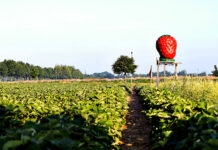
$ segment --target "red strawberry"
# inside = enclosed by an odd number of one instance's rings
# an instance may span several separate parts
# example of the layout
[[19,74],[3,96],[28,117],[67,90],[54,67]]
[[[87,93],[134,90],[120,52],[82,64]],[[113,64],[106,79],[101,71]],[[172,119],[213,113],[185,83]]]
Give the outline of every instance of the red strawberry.
[[174,58],[176,54],[177,43],[175,39],[176,38],[171,37],[173,36],[168,35],[164,35],[160,37],[159,37],[157,41],[156,42],[156,47],[160,55],[160,58],[165,58],[172,59]]

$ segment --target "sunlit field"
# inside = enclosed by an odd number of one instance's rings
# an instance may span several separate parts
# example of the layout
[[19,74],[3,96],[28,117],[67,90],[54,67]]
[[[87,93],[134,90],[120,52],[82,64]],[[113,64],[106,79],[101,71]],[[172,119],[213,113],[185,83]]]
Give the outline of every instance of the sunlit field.
[[50,83],[0,83],[0,134],[0,146],[3,150],[12,149],[56,149],[111,149],[116,147],[116,144],[121,136],[121,131],[122,125],[125,125],[125,117],[128,108],[127,103],[128,93],[127,91],[128,87],[124,85],[105,83],[69,82],[65,83],[54,82]]
[[[197,79],[191,80],[193,79],[189,79],[183,78],[185,79],[177,80],[167,80],[165,84],[163,83],[165,82],[161,82],[160,87],[163,88],[167,89],[176,94],[181,96],[182,97],[187,98],[193,101],[199,101],[197,102],[204,101],[208,101],[213,102],[218,104],[218,81],[211,80]],[[154,84],[153,86],[155,86]]]
[[151,137],[152,149],[157,149],[217,149],[217,145],[218,117],[218,82],[214,80],[190,79],[185,78],[181,80],[168,80],[161,82],[159,88],[156,87],[156,83],[147,84],[142,86],[141,84],[136,85],[136,90],[138,94],[141,98],[142,105],[144,106],[144,113],[149,117],[152,128]]
[[73,81],[69,80],[50,82],[38,81],[23,83],[0,83],[0,129],[1,133],[0,140],[0,145],[4,150],[15,149],[34,149],[38,150],[43,148],[62,149],[94,149],[98,148],[103,149],[120,149],[120,140],[122,137],[123,127],[126,123],[126,116],[129,110],[128,101],[133,89],[140,98],[140,102],[143,107],[143,114],[147,117],[152,127],[150,141],[153,149],[185,149],[187,148],[198,149],[202,147],[208,149],[213,149],[217,147],[218,113],[218,84],[217,80],[179,78],[179,80],[170,79],[160,80],[159,88],[156,87],[156,81],[147,79],[137,79],[133,80],[129,79],[127,81],[119,80],[85,80]]

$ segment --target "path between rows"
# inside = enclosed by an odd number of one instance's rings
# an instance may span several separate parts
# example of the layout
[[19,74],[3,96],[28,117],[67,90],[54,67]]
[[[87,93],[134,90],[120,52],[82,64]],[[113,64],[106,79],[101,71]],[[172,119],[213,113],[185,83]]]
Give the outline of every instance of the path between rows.
[[122,133],[121,144],[121,149],[124,150],[150,150],[151,148],[149,144],[149,135],[151,130],[151,126],[149,125],[148,120],[145,115],[141,112],[143,109],[141,104],[139,100],[139,97],[133,89],[129,102],[129,106],[130,108],[128,113],[126,117],[126,125],[123,127],[124,129]]

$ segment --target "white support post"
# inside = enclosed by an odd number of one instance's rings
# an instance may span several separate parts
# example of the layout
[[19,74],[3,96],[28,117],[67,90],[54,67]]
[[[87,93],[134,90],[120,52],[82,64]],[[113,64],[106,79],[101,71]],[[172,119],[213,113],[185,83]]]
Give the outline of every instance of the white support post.
[[165,86],[166,78],[166,62],[164,65],[164,84]]
[[159,61],[157,59],[157,87],[159,87]]

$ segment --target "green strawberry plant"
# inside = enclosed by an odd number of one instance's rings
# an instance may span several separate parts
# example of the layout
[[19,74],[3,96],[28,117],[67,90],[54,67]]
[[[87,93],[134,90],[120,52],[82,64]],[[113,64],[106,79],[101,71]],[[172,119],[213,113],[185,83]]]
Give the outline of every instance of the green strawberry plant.
[[125,123],[125,116],[128,110],[127,99],[128,94],[125,90],[129,87],[110,84],[100,83],[75,83],[14,83],[13,84],[1,83],[0,88],[0,146],[3,150],[16,149],[96,149],[103,149],[120,148],[116,146],[121,136],[122,127]]
[[144,113],[149,117],[152,127],[151,138],[152,148],[155,149],[191,149],[195,150],[200,149],[210,150],[218,148],[217,141],[218,143],[218,125],[217,106],[212,103],[205,101],[206,102],[198,101],[193,101],[186,98],[183,98],[178,95],[173,93],[166,89],[156,88],[152,88],[149,86],[136,86],[136,92],[140,95],[142,103],[144,107]]

